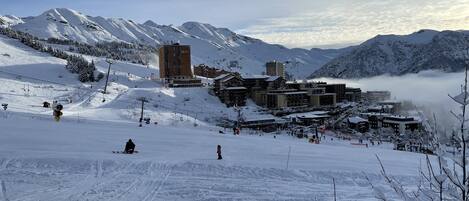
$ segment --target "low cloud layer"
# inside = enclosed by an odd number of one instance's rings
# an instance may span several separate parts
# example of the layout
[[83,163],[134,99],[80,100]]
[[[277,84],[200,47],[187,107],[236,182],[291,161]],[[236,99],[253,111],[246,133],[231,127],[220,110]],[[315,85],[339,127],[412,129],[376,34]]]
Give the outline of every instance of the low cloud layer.
[[240,31],[244,34],[263,39],[268,42],[274,43],[283,44],[289,47],[341,47],[360,43],[379,34],[408,34],[423,29],[448,30],[469,29],[469,1],[463,0],[447,0],[443,1],[433,0],[390,0],[386,1],[374,0],[359,0],[349,1],[333,0],[319,9],[312,9],[312,11],[298,13],[287,16],[260,19],[254,24]]
[[455,95],[459,94],[462,91],[461,86],[464,80],[464,73],[444,73],[432,71],[427,71],[417,74],[410,74],[402,76],[380,76],[371,78],[351,80],[324,78],[316,79],[314,80],[325,81],[329,83],[345,83],[349,86],[354,87],[360,87],[362,91],[375,90],[387,90],[392,92],[392,99],[399,100],[409,100],[418,106],[424,107],[428,114],[435,113],[441,126],[450,127],[455,122],[455,118],[450,113],[451,110],[459,112],[457,105],[448,96],[448,94]]

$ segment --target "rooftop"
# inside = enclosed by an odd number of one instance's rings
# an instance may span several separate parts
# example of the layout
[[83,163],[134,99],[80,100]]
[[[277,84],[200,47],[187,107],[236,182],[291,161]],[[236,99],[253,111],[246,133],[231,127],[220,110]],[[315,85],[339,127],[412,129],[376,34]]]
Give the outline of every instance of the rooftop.
[[362,118],[357,116],[353,116],[355,117],[350,117],[348,118],[348,122],[356,124],[363,122],[368,122],[368,120]]

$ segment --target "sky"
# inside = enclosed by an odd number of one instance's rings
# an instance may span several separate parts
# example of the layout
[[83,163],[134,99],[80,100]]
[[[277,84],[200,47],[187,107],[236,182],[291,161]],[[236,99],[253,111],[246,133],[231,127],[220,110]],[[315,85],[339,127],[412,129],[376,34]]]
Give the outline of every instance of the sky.
[[379,34],[408,34],[423,29],[448,30],[469,30],[469,0],[305,0],[238,0],[234,1],[222,0],[72,0],[0,0],[0,15],[10,14],[23,17],[38,15],[51,8],[68,8],[76,10],[88,15],[130,19],[142,23],[149,19],[159,24],[167,24],[179,25],[187,21],[196,21],[211,24],[218,27],[226,27],[238,33],[261,39],[267,42],[279,44],[289,47],[309,48],[313,47],[328,48],[338,48],[358,44]]

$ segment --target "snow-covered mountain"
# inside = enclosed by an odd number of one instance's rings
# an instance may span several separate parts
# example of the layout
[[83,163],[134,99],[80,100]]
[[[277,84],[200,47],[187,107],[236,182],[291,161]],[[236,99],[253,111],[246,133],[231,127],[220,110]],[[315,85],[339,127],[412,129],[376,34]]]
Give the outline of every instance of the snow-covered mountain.
[[12,28],[32,34],[40,38],[49,38],[68,39],[89,44],[106,41],[117,41],[133,43],[139,43],[154,46],[172,42],[178,42],[192,46],[192,63],[196,65],[203,63],[215,67],[228,69],[230,61],[238,61],[240,68],[230,69],[242,73],[259,74],[265,71],[264,65],[266,61],[276,60],[288,63],[286,71],[298,78],[302,78],[312,73],[321,66],[348,49],[339,50],[301,49],[289,49],[279,45],[268,44],[260,40],[241,35],[225,28],[219,28],[206,24],[195,22],[187,22],[180,26],[174,26],[160,25],[152,21],[140,24],[130,20],[87,16],[76,11],[64,8],[49,10],[38,16],[21,18],[19,22],[12,24]]
[[23,23],[22,19],[18,17],[10,15],[6,15],[4,16],[0,16],[0,27],[6,27],[14,25],[21,23]]
[[440,32],[432,30],[421,30],[409,35],[380,35],[365,42],[351,51],[336,58],[323,66],[309,77],[322,77],[353,78],[370,77],[383,74],[400,75],[410,73],[416,73],[425,70],[439,70],[445,72],[453,72],[463,70],[465,63],[468,59],[463,56],[468,54],[467,49],[469,46],[469,32],[465,31],[444,31]]

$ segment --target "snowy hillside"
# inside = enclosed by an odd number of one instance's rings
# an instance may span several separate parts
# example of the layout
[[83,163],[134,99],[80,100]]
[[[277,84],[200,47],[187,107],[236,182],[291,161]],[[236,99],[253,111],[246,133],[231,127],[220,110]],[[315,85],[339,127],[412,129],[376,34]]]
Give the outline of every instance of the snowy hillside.
[[[40,107],[44,101],[59,100],[66,108],[64,114],[65,118],[86,118],[133,122],[139,119],[140,111],[140,103],[136,98],[143,97],[149,98],[149,102],[145,108],[145,117],[151,118],[153,122],[164,124],[204,124],[208,122],[213,124],[221,118],[235,119],[235,111],[221,103],[217,97],[209,95],[207,88],[187,89],[171,89],[163,88],[159,83],[149,80],[152,74],[160,74],[156,68],[116,61],[113,65],[110,76],[110,85],[108,89],[109,94],[104,95],[100,92],[104,89],[104,79],[97,83],[79,83],[76,74],[69,73],[65,68],[65,61],[50,56],[44,53],[40,53],[22,44],[16,40],[0,36],[0,81],[2,85],[0,89],[0,102],[9,104],[10,111],[38,114],[52,114],[50,109]],[[104,73],[107,69],[108,65],[103,58],[87,57],[94,60],[98,70]],[[243,112],[246,116],[253,115],[263,115],[256,112],[259,108],[252,103]]]
[[15,25],[20,23],[24,23],[21,18],[16,17],[16,16],[7,15],[5,16],[0,16],[0,27],[6,27]]
[[172,42],[178,42],[192,46],[192,63],[196,65],[203,63],[215,67],[228,69],[230,61],[238,61],[240,68],[234,68],[233,71],[251,74],[259,74],[265,71],[264,63],[273,60],[288,62],[287,71],[298,78],[303,78],[333,58],[348,50],[321,50],[289,49],[282,46],[269,44],[260,40],[237,34],[226,28],[217,28],[210,25],[196,22],[188,22],[178,27],[174,26],[159,25],[151,21],[140,24],[129,20],[88,16],[73,10],[61,8],[49,10],[38,16],[21,18],[23,22],[11,27],[15,29],[29,33],[41,38],[49,38],[68,39],[90,44],[106,41],[117,41],[133,43],[139,43],[154,46]]
[[425,70],[437,70],[445,72],[456,72],[462,70],[468,58],[464,59],[464,55],[467,55],[467,48],[469,45],[469,32],[465,31],[447,31],[439,32],[431,30],[422,30],[412,34],[400,36],[396,35],[384,35],[378,36],[363,43],[353,50],[334,59],[320,68],[309,77],[359,78],[366,77],[370,77],[383,74],[398,75],[409,73],[416,73]]

